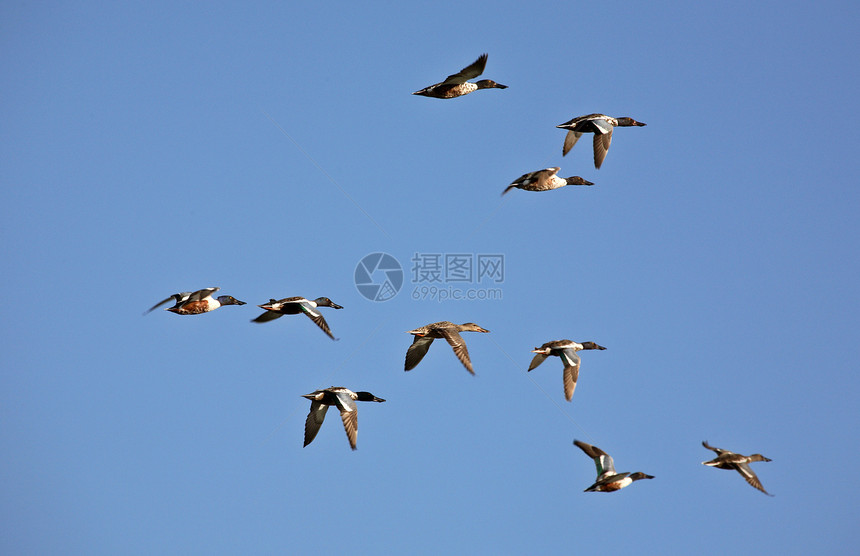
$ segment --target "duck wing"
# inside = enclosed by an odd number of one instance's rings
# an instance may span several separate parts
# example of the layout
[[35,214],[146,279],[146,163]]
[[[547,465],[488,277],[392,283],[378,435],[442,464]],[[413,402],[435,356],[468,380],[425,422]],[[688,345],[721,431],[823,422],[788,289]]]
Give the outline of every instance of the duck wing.
[[318,311],[316,307],[307,302],[301,302],[299,305],[302,312],[308,316],[315,324],[333,340],[336,340],[322,314]]
[[519,188],[527,190],[544,190],[548,181],[552,176],[556,174],[558,170],[554,169],[547,169],[531,172],[524,174],[515,180],[503,191],[502,195],[514,188]]
[[628,472],[620,473],[616,473],[612,472],[598,478],[598,480],[590,487],[586,491],[586,492],[598,490],[605,485],[611,484],[621,480],[629,476],[631,474]]
[[605,474],[614,475],[615,473],[614,463],[612,457],[604,451],[597,447],[578,440],[574,440],[574,444],[582,450],[588,456],[593,459],[596,467],[597,473],[599,479]]
[[567,401],[571,401],[577,383],[580,365],[580,358],[574,349],[569,348],[561,350],[560,356],[564,364],[563,378],[565,397]]
[[175,302],[175,306],[177,306],[189,298],[192,292],[182,292],[180,293],[174,294],[167,298],[159,302],[143,313],[144,315],[150,313],[155,309],[167,303],[172,300]]
[[527,371],[530,371],[536,368],[541,364],[548,358],[548,354],[537,353],[532,360]]
[[727,453],[730,454],[733,453],[716,447],[711,446],[707,441],[703,441],[702,444],[705,448],[713,451],[719,455],[721,456],[722,455]]
[[324,420],[328,405],[323,404],[318,401],[312,401],[310,411],[306,419],[304,437],[304,442],[303,447],[305,447],[313,441],[317,434]]
[[191,293],[187,299],[183,300],[183,303],[188,303],[202,300],[210,296],[215,292],[221,289],[218,287],[214,287],[212,288],[205,288]]
[[522,188],[527,186],[535,181],[537,172],[530,172],[522,175],[511,183],[505,190],[503,194],[513,188]]
[[597,471],[600,475],[605,474],[615,474],[614,462],[611,456],[601,450],[600,451],[600,456],[595,459],[595,463]]
[[408,371],[416,367],[427,353],[434,339],[434,338],[426,336],[418,336],[414,336],[412,345],[408,348],[405,361],[405,371]]
[[279,312],[269,310],[265,310],[263,314],[262,314],[250,322],[262,323],[271,321],[281,317],[283,314]]
[[512,189],[516,188],[519,186],[515,183],[512,183],[512,184],[508,186],[503,190],[502,195],[504,195]]
[[[608,130],[598,125],[599,130],[600,129],[604,131],[601,133],[595,132],[593,141],[594,161],[595,168],[599,169],[603,162],[610,146],[612,138],[612,125],[607,123],[608,127]],[[595,123],[602,122],[604,120],[596,120]]]
[[452,348],[455,354],[468,371],[473,375],[475,374],[473,369],[465,342],[457,330],[449,329],[443,329],[439,331]]
[[773,496],[765,490],[757,476],[747,463],[739,463],[735,465],[736,470],[740,473],[749,484],[758,490],[770,496]]
[[357,447],[357,411],[349,411],[345,412],[341,412],[341,416],[344,427],[351,449],[356,451]]
[[482,74],[486,64],[488,56],[487,54],[482,54],[477,60],[457,73],[449,76],[441,83],[446,85],[451,84],[461,84]]
[[357,448],[356,442],[357,438],[357,406],[354,400],[347,393],[338,393],[336,399],[336,403],[340,413],[346,434],[352,450]]
[[571,150],[582,135],[582,132],[572,131],[568,131],[565,138],[563,146],[563,157]]

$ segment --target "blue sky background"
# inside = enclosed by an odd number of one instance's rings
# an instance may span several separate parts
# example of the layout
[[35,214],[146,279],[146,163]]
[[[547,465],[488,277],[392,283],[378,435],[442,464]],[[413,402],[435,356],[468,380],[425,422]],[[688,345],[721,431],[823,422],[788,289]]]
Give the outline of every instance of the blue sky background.
[[[850,468],[858,458],[858,163],[857,3],[546,3],[435,2],[419,4],[41,3],[6,3],[0,9],[2,316],[0,551],[6,554],[238,554],[348,550],[353,553],[724,553],[732,551],[796,554],[843,552],[858,544],[858,487]],[[416,253],[504,254],[503,299],[491,301],[414,301],[409,259]],[[359,406],[358,451],[351,452],[336,413],[331,413],[314,443],[302,449],[306,393],[334,384],[369,391],[389,401]],[[445,344],[436,343],[415,371],[402,372],[410,329],[436,320],[475,321],[492,333],[464,335],[478,376],[470,377]],[[600,172],[591,164],[590,137],[562,159],[560,122],[592,112],[635,117],[649,126],[619,129]],[[404,289],[390,302],[370,303],[353,286],[353,271],[363,255],[380,251],[394,255],[407,271]],[[585,353],[573,403],[564,402],[559,360],[526,374],[533,346],[559,338],[596,341],[609,349]],[[257,303],[291,295],[328,296],[346,308],[324,311],[337,343],[299,315],[256,326]],[[510,86],[446,101],[409,95],[472,63],[483,51],[490,54],[484,77]],[[141,312],[171,293],[212,286],[249,303],[194,317]],[[657,476],[611,495],[581,492],[595,480],[592,462],[571,444],[578,437],[613,454],[618,468]],[[754,466],[773,499],[751,489],[737,474],[705,468],[704,438],[717,446],[774,459]],[[543,193],[501,192],[516,176],[551,165],[597,184]]]

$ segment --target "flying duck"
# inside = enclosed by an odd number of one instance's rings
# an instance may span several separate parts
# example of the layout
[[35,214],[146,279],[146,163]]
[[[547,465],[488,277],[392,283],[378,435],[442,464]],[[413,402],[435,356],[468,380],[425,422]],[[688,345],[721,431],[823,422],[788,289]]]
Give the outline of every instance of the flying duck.
[[310,300],[302,297],[291,297],[278,300],[270,299],[270,302],[257,306],[266,310],[263,314],[252,320],[252,322],[263,323],[276,319],[284,315],[304,313],[328,335],[331,339],[336,340],[323,316],[317,309],[319,307],[330,307],[336,309],[342,309],[343,307],[336,304],[326,297],[320,297],[314,300]]
[[488,333],[489,331],[473,323],[455,324],[447,320],[430,324],[406,332],[415,335],[412,345],[408,348],[405,361],[405,372],[416,367],[426,354],[434,339],[443,338],[451,345],[456,356],[471,374],[475,375],[465,342],[459,333],[465,331]]
[[181,292],[173,295],[163,300],[156,304],[143,314],[147,314],[162,305],[172,300],[176,301],[174,306],[164,309],[180,315],[194,315],[212,311],[224,305],[245,305],[247,302],[240,301],[229,295],[223,295],[213,299],[212,294],[220,289],[219,287],[214,287],[210,288],[206,288],[193,292]]
[[356,450],[357,426],[357,406],[355,401],[362,401],[385,402],[386,400],[379,398],[372,394],[364,391],[354,392],[344,387],[333,387],[315,391],[301,396],[312,401],[310,411],[306,419],[303,448],[309,445],[315,438],[323,422],[329,406],[336,406],[340,412],[344,427],[352,450]]
[[477,77],[483,73],[487,60],[488,56],[485,52],[477,60],[457,73],[449,76],[442,82],[427,87],[411,94],[416,95],[445,99],[454,98],[465,95],[479,89],[496,88],[504,89],[508,87],[490,80],[482,80],[472,83],[467,80]]
[[551,167],[545,169],[528,173],[521,176],[509,185],[502,193],[502,196],[514,188],[530,191],[545,191],[560,188],[569,185],[584,185],[588,186],[595,185],[579,176],[574,176],[566,178],[557,177],[560,167]]
[[591,115],[579,116],[555,127],[568,130],[563,147],[563,157],[571,150],[583,133],[594,133],[593,147],[594,153],[594,167],[600,169],[610,146],[614,127],[645,126],[646,124],[629,117],[614,118],[603,114],[589,114]]
[[773,460],[756,453],[749,456],[743,455],[711,446],[706,440],[701,443],[705,448],[714,451],[718,457],[708,461],[702,462],[703,465],[714,467],[721,469],[734,470],[740,473],[743,478],[752,486],[767,495],[771,496],[763,487],[757,476],[752,470],[748,464],[752,462],[769,462]]
[[605,350],[606,348],[590,341],[579,343],[565,339],[566,340],[553,341],[545,343],[540,347],[532,350],[536,354],[528,367],[528,372],[536,368],[549,356],[559,356],[564,365],[563,377],[565,397],[567,401],[571,401],[578,378],[580,363],[580,358],[576,352],[580,350]]
[[655,477],[641,472],[629,473],[616,473],[612,457],[601,449],[578,440],[574,440],[574,444],[580,448],[587,455],[594,460],[597,472],[597,479],[595,483],[583,491],[586,492],[613,492],[621,489],[629,485],[638,480],[647,479],[652,479]]

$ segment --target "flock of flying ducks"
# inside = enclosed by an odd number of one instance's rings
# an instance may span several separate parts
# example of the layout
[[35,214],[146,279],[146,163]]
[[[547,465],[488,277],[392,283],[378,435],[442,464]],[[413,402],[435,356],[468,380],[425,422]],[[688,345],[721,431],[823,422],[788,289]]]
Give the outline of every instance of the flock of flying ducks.
[[[555,127],[568,131],[564,141],[562,155],[566,156],[584,133],[593,133],[594,167],[599,169],[603,163],[612,140],[613,128],[618,127],[645,126],[646,124],[629,117],[617,118],[597,113],[576,117]],[[495,88],[504,89],[508,87],[491,80],[467,81],[481,75],[485,68],[488,55],[483,53],[477,60],[457,73],[449,76],[442,82],[431,85],[411,94],[443,99],[455,98],[482,89]],[[560,168],[552,167],[525,174],[513,182],[503,191],[502,195],[515,188],[531,191],[546,191],[570,185],[584,185],[589,186],[594,184],[578,176],[563,178],[556,175]]]
[[[309,445],[317,435],[329,406],[338,408],[351,449],[357,449],[357,401],[380,402],[386,401],[365,390],[356,392],[344,387],[329,387],[302,396],[312,402],[305,424],[303,447]],[[467,331],[489,333],[486,329],[474,323],[457,324],[442,320],[406,332],[415,336],[406,353],[404,371],[411,371],[421,362],[435,339],[444,339],[469,373],[475,374],[465,342],[459,332]],[[630,117],[616,118],[596,113],[574,118],[557,126],[568,131],[564,141],[562,155],[566,155],[584,133],[593,133],[594,167],[599,169],[603,163],[611,143],[614,127],[646,126]],[[535,355],[526,371],[531,372],[551,356],[559,357],[563,364],[563,381],[565,400],[572,401],[580,369],[580,358],[577,352],[583,350],[603,350],[607,349],[591,341],[577,342],[565,339],[547,342],[531,351]],[[289,297],[257,305],[266,311],[251,322],[266,323],[286,315],[305,314],[331,339],[336,340],[327,322],[318,309],[324,307],[339,309],[344,308],[324,296],[312,300],[303,297]],[[488,55],[484,53],[473,63],[442,81],[412,94],[443,99],[455,98],[482,89],[508,87],[491,80],[468,81],[483,74]],[[573,443],[595,462],[598,478],[584,492],[611,492],[619,490],[638,480],[655,478],[643,472],[616,472],[612,457],[600,448],[575,439]],[[247,303],[228,295],[212,297],[221,288],[213,287],[191,292],[177,293],[154,305],[144,315],[173,300],[175,304],[165,310],[181,315],[194,315],[209,312],[226,305],[243,305]],[[753,487],[770,496],[748,464],[753,462],[772,461],[758,453],[747,456],[711,446],[705,440],[702,446],[717,453],[716,458],[701,463],[707,466],[736,471]],[[559,166],[523,174],[503,191],[502,195],[515,188],[531,191],[546,191],[570,185],[595,185],[579,176],[564,178],[558,176]]]

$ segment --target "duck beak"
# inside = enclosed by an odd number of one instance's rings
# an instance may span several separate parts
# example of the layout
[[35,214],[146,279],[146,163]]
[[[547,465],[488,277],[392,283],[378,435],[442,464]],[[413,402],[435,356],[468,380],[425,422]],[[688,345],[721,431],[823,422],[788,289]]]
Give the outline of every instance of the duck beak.
[[332,303],[331,306],[331,308],[338,309],[342,309],[343,307],[334,303]]

